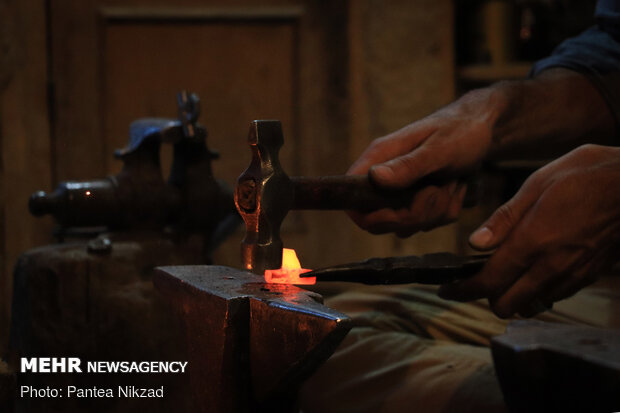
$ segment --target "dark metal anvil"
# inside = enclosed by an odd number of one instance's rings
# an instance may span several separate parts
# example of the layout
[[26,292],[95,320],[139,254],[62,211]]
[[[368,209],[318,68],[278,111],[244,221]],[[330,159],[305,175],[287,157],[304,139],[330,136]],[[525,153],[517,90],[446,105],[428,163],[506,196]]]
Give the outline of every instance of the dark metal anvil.
[[620,411],[620,330],[604,329],[581,325],[556,324],[532,320],[518,320],[509,325],[505,334],[492,339],[491,345],[495,369],[508,407],[511,412],[604,412]]
[[224,266],[174,266],[156,268],[155,284],[170,302],[184,323],[189,356],[189,370],[193,396],[199,411],[220,412],[295,411],[296,395],[302,380],[306,378],[331,355],[352,326],[347,316],[323,306],[321,295],[290,285],[265,283],[262,276]]

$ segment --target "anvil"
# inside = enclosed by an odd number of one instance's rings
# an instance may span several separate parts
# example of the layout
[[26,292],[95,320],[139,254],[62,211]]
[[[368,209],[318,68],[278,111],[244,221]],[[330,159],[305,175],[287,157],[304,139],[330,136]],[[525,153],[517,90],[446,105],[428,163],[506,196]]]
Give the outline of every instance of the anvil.
[[193,394],[198,411],[225,412],[295,411],[296,396],[299,385],[306,378],[331,355],[353,325],[347,316],[323,306],[321,295],[287,284],[266,284],[262,276],[224,266],[174,266],[157,268],[154,282],[180,316],[184,324],[189,356],[189,371]]

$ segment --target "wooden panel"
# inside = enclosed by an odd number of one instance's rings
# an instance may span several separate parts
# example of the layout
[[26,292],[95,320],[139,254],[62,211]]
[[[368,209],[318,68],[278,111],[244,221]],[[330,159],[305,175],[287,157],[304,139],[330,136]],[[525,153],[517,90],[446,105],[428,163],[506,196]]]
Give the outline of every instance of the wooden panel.
[[3,355],[7,342],[12,290],[12,270],[18,256],[24,250],[50,241],[51,220],[34,218],[28,213],[27,204],[29,194],[38,189],[48,189],[51,184],[50,149],[47,106],[46,45],[45,29],[46,25],[44,2],[31,0],[16,2],[0,1],[0,73],[0,142],[0,343],[0,351]]
[[[198,28],[216,22],[259,24],[265,22],[281,25],[283,21],[291,22],[300,11],[299,7],[283,7],[289,4],[296,5],[295,1],[274,0],[258,5],[252,1],[180,0],[176,2],[143,0],[65,0],[51,3],[53,70],[56,91],[55,100],[55,143],[56,157],[55,168],[58,180],[72,179],[102,175],[117,168],[110,165],[111,151],[121,142],[123,147],[127,137],[127,120],[151,114],[167,116],[175,114],[174,97],[178,88],[194,86],[200,78],[192,69],[205,69],[209,57],[214,69],[206,72],[204,79],[211,74],[217,74],[217,60],[212,59],[218,52],[216,44],[225,43],[223,38],[210,37],[212,46],[204,52],[199,48],[207,44],[199,37],[192,37],[192,33],[203,33]],[[128,77],[139,75],[141,70],[150,77],[140,77],[132,90],[140,92],[130,98],[138,101],[137,106],[126,105],[127,112],[112,125],[106,123],[114,113],[107,113],[106,104],[124,93],[113,81],[118,80],[118,71],[111,75],[106,69],[116,70],[119,64],[126,70]],[[152,100],[147,111],[138,113],[140,102],[155,96],[161,100]],[[123,35],[129,35],[125,40],[137,48],[131,50],[123,46],[119,39]],[[161,27],[160,45],[148,39],[150,35],[158,36],[156,27]],[[140,65],[156,60],[158,65],[150,70]],[[189,39],[186,44],[163,34]],[[227,48],[224,56],[234,54],[234,49]],[[149,96],[140,95],[148,84]],[[134,29],[140,40],[131,40]],[[113,141],[107,141],[112,132],[114,136]],[[197,91],[204,91],[210,85],[206,85]]]
[[109,155],[102,150],[99,98],[96,88],[99,71],[99,49],[96,34],[96,0],[75,1],[71,0],[64,0],[59,2],[50,2],[50,33],[51,75],[54,87],[53,105],[54,117],[53,127],[54,181],[82,179],[103,176],[105,160]]
[[[224,22],[210,21],[187,23],[171,20],[154,24],[146,22],[110,23],[105,25],[101,90],[104,128],[103,147],[107,154],[126,144],[128,124],[136,118],[157,116],[170,117],[176,114],[175,93],[184,88],[200,94],[202,110],[201,122],[207,126],[209,133],[209,146],[220,151],[221,159],[214,163],[214,174],[232,185],[241,171],[248,166],[250,152],[246,143],[249,125],[252,119],[281,119],[287,141],[282,154],[283,164],[291,173],[295,172],[295,142],[297,137],[295,113],[296,103],[296,24],[294,20],[286,22],[262,22],[258,20]],[[121,166],[109,156],[106,160],[106,173],[116,173]]]
[[[355,160],[373,139],[386,135],[428,114],[451,101],[454,96],[454,80],[452,26],[452,1],[417,0],[393,0],[388,7],[382,2],[374,0],[350,2],[351,23],[349,27],[350,49],[352,58],[350,64],[351,94],[351,142],[350,149],[351,161]],[[375,236],[358,245],[365,255],[405,255],[458,249],[456,242],[456,227],[452,225],[427,233],[419,233],[405,240],[400,239],[393,235]]]

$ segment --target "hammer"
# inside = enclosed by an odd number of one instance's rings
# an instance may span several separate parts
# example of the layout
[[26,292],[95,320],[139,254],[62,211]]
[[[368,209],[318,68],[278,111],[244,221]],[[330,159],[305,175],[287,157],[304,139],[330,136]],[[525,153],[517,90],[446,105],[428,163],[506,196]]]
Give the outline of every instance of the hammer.
[[278,155],[283,142],[283,135],[280,120],[256,120],[251,123],[248,141],[252,152],[252,159],[250,165],[238,178],[234,196],[236,206],[246,225],[246,236],[242,242],[241,251],[242,261],[246,269],[258,274],[263,274],[266,269],[277,269],[281,267],[283,242],[280,237],[280,226],[289,210],[354,210],[367,212],[387,207],[396,208],[408,206],[416,192],[422,187],[429,184],[428,180],[423,180],[407,190],[387,190],[378,187],[370,181],[368,175],[303,177],[288,177],[280,163]]

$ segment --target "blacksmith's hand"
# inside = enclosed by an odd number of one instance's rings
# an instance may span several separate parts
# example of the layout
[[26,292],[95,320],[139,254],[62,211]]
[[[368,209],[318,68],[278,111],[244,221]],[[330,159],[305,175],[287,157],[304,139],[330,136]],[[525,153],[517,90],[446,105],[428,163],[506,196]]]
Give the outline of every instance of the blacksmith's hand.
[[400,209],[383,209],[366,214],[350,211],[351,218],[362,228],[374,234],[394,232],[403,238],[421,230],[429,230],[435,227],[455,220],[459,215],[467,187],[458,181],[459,176],[476,168],[490,149],[492,138],[491,128],[499,109],[488,88],[471,92],[435,113],[386,136],[376,139],[350,168],[347,174],[369,174],[372,181],[383,188],[396,189],[407,188],[425,176],[436,174],[449,177],[440,185],[432,185],[425,187],[417,193],[408,207]]
[[516,195],[493,214],[470,238],[470,245],[481,250],[497,249],[479,274],[467,280],[443,286],[439,292],[442,297],[462,301],[488,297],[492,310],[500,317],[505,318],[517,313],[527,316],[535,302],[549,306],[554,302],[572,295],[595,280],[601,273],[610,269],[619,256],[620,232],[620,148],[594,145],[584,145],[540,169],[528,178]]
[[486,88],[469,92],[456,101],[431,115],[384,137],[375,140],[349,169],[348,174],[367,174],[380,187],[396,189],[406,188],[430,175],[441,178],[430,180],[441,184],[423,186],[408,206],[400,209],[383,209],[367,214],[349,213],[353,220],[361,227],[372,233],[394,232],[403,237],[453,221],[459,214],[466,190],[463,177],[472,173],[483,160],[525,159],[533,155],[549,159],[560,156],[585,143],[614,144],[614,119],[608,106],[598,91],[584,75],[562,68],[555,68],[543,72],[533,79],[497,83]]

